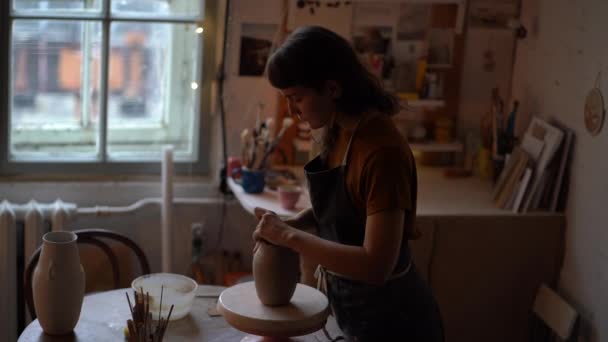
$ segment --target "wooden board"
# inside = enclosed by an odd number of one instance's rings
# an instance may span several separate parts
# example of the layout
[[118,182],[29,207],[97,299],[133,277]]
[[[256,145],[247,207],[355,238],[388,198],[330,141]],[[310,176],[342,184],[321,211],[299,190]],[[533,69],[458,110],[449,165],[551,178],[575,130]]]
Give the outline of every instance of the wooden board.
[[534,303],[533,310],[536,314],[541,319],[563,340],[567,340],[571,336],[578,314],[573,308],[556,293],[544,284],[542,284],[539,289]]
[[295,292],[290,303],[284,306],[272,307],[263,305],[257,297],[254,282],[246,282],[231,287],[223,291],[218,301],[217,308],[229,324],[241,331],[260,336],[287,337],[304,335],[317,331],[323,327],[329,314],[329,309],[327,297],[319,291],[307,285],[297,284]]

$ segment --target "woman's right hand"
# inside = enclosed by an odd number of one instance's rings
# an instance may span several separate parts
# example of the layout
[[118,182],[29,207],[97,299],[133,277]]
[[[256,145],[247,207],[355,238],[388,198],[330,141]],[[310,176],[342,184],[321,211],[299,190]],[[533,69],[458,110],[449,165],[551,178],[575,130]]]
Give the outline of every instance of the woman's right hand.
[[269,215],[273,216],[277,215],[273,212],[259,207],[255,207],[254,209],[254,213],[258,221],[258,223],[256,226],[252,235],[252,237],[255,242],[255,244],[253,250],[254,255],[261,243],[268,243],[266,240],[260,237],[260,224],[261,224],[265,214],[271,214]]
[[256,208],[255,211],[259,221],[255,231],[253,233],[253,240],[264,240],[269,243],[281,246],[286,246],[290,238],[297,233],[297,229],[294,228],[285,223],[276,213],[266,210],[260,208]]

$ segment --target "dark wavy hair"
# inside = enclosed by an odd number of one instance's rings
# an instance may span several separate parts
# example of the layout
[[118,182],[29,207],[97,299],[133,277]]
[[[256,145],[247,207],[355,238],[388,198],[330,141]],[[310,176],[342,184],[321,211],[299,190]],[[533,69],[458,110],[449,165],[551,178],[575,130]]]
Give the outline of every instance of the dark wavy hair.
[[267,70],[269,81],[275,88],[284,89],[289,87],[298,86],[308,87],[321,90],[327,80],[334,80],[342,87],[342,93],[336,104],[339,110],[348,114],[358,114],[371,111],[375,111],[389,115],[397,113],[399,109],[399,103],[393,95],[384,90],[379,80],[366,69],[357,56],[349,42],[337,34],[327,29],[317,26],[306,26],[297,29],[287,39],[272,55],[269,59]]
[[[295,30],[277,50],[270,56],[267,66],[267,73],[269,81],[275,88],[282,89],[295,86],[313,88],[320,91],[328,80],[336,81],[341,86],[341,95],[336,101],[337,109],[345,114],[354,115],[370,112],[382,113],[390,116],[396,114],[401,107],[395,96],[385,90],[379,80],[367,70],[358,57],[349,42],[334,32],[319,26],[304,26]],[[336,128],[332,126],[328,128],[324,141],[323,147],[324,153],[332,146],[335,138]]]

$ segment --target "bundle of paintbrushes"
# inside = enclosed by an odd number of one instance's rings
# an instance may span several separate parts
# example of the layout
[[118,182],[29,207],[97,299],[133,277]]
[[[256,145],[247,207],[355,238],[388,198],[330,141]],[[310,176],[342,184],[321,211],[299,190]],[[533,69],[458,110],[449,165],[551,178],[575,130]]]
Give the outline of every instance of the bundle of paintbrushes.
[[292,118],[284,118],[280,129],[276,136],[272,136],[271,132],[274,124],[273,119],[269,118],[262,122],[260,118],[264,106],[260,104],[255,126],[253,130],[244,129],[241,134],[241,157],[244,166],[252,170],[258,170],[266,168],[267,158],[274,152],[286,131],[294,122]]
[[[143,289],[140,289],[140,293],[134,290],[134,297],[135,305],[131,305],[131,302],[127,292],[126,295],[132,318],[127,321],[127,326],[128,330],[127,339],[130,342],[162,342],[174,306],[171,305],[167,318],[162,318],[159,310],[159,315],[154,328],[152,314],[150,311],[150,298],[148,292],[144,296]],[[163,287],[161,287],[160,305],[159,308],[162,308]]]

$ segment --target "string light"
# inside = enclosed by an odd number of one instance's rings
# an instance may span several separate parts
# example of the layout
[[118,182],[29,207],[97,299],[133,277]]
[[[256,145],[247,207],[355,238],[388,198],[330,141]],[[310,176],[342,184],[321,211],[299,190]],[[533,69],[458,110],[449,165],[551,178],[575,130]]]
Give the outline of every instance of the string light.
[[204,32],[204,28],[202,26],[198,26],[195,31],[198,34],[202,34]]
[[199,86],[197,82],[191,82],[191,88],[194,90],[198,89],[198,85]]

